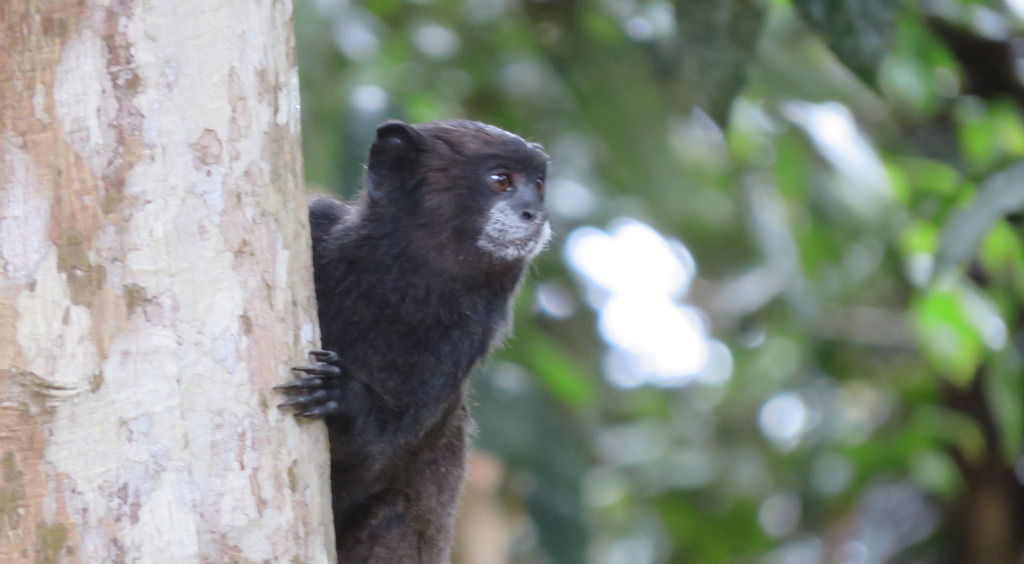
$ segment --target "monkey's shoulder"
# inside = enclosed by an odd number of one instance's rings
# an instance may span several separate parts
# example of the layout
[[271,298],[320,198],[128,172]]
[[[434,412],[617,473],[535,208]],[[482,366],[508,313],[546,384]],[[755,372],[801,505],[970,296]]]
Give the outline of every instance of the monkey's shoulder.
[[314,195],[309,198],[309,218],[314,246],[325,239],[332,231],[353,223],[357,214],[355,206],[332,196],[324,195]]

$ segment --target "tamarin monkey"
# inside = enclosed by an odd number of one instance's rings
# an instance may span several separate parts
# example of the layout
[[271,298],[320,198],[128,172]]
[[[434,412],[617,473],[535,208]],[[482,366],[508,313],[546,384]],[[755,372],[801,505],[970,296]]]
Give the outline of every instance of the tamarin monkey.
[[311,352],[312,365],[295,368],[303,376],[279,387],[298,417],[323,418],[328,428],[331,451],[332,499],[339,561],[346,564],[447,564],[449,560],[453,521],[464,473],[467,428],[472,424],[466,409],[467,379],[471,369],[509,329],[511,300],[529,262],[543,249],[551,234],[543,196],[548,158],[541,146],[495,127],[471,121],[445,121],[413,125],[392,120],[380,126],[369,154],[367,186],[351,204],[328,197],[314,197],[310,205],[316,295],[324,350]]

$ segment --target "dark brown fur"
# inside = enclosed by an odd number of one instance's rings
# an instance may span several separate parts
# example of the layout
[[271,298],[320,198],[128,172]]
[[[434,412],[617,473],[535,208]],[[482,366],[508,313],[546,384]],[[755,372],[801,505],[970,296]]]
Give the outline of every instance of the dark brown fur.
[[[323,417],[328,427],[331,445],[333,502],[339,562],[357,564],[438,564],[448,562],[452,524],[463,478],[467,428],[470,424],[465,405],[467,376],[508,324],[511,299],[531,254],[509,258],[484,250],[478,241],[498,202],[511,211],[498,218],[539,238],[547,236],[542,187],[547,157],[539,147],[498,129],[472,122],[443,122],[414,126],[393,122],[381,126],[370,154],[367,188],[352,205],[327,197],[311,201],[315,281],[324,351],[314,355],[318,363],[300,369],[309,375],[281,387],[302,416]],[[496,169],[516,176],[518,191],[499,192],[491,185]]]

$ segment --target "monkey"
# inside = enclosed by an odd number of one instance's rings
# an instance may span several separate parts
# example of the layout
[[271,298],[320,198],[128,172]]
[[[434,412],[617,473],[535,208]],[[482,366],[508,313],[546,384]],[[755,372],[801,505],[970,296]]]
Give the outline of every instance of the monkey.
[[510,330],[512,300],[528,264],[547,244],[551,234],[544,198],[548,157],[541,146],[501,129],[473,121],[453,120],[413,125],[393,120],[380,125],[369,152],[366,186],[351,203],[322,195],[311,200],[310,209],[315,289],[323,349],[309,353],[313,364],[294,368],[302,375],[278,388],[297,417],[322,419],[327,425],[330,447],[332,499],[338,557],[343,564],[448,564],[453,522],[464,475],[467,435],[473,426],[466,404],[468,374]]

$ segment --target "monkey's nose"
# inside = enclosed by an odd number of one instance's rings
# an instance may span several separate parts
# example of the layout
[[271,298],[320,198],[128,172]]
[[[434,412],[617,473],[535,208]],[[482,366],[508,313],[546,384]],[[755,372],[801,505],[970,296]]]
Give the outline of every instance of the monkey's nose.
[[533,223],[541,223],[547,219],[547,213],[542,209],[538,209],[531,207],[520,210],[520,217],[524,222]]

